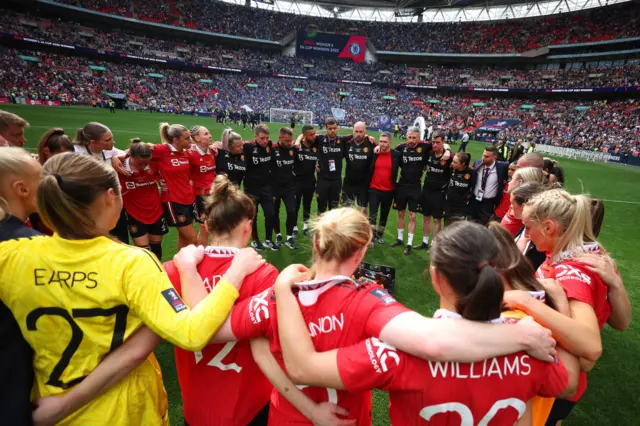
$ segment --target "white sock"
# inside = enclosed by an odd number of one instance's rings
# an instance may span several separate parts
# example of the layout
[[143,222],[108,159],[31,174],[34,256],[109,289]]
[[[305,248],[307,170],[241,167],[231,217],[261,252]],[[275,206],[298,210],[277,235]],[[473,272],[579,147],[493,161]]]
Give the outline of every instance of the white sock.
[[282,234],[280,233],[279,232],[276,236],[276,238],[282,238]]
[[425,244],[429,244],[429,237],[427,236],[425,237],[423,237],[423,241]]
[[293,238],[291,235],[287,235],[287,240],[288,240]]
[[308,228],[308,224],[309,223],[305,222],[303,224],[303,230],[307,230]]
[[408,236],[407,246],[408,245],[412,245],[413,241],[414,234],[409,233]]
[[298,226],[296,226],[298,225],[294,226],[293,230],[297,232],[298,230]]
[[404,234],[404,229],[398,229],[398,240],[403,240]]

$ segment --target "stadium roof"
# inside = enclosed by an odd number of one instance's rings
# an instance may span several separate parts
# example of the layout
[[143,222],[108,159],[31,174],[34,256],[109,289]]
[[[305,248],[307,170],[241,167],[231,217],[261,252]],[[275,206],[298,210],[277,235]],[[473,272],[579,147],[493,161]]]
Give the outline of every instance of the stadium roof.
[[[251,7],[302,15],[362,21],[395,22],[468,22],[517,19],[553,15],[623,3],[632,0],[540,0],[526,3],[522,0],[351,0],[334,1],[328,0],[251,0]],[[241,5],[246,5],[246,0],[221,0],[225,2]]]

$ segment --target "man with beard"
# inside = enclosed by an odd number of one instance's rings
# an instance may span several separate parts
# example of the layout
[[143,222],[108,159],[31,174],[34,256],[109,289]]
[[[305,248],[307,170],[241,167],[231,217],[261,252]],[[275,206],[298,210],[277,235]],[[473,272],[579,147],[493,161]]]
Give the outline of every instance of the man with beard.
[[279,210],[281,202],[284,202],[286,210],[286,246],[295,250],[297,246],[293,237],[293,230],[297,222],[295,196],[296,198],[296,185],[294,171],[294,165],[297,154],[298,148],[293,146],[293,130],[286,127],[281,127],[279,134],[279,140],[277,145],[273,146],[272,161],[273,194],[274,204],[274,229],[276,233],[276,244],[279,248],[283,243],[283,237],[281,233]]
[[364,214],[368,203],[369,185],[371,178],[371,166],[374,156],[374,152],[375,144],[370,137],[366,137],[366,126],[364,122],[357,122],[354,127],[353,139],[348,142],[345,155],[346,161],[346,171],[342,193],[342,201],[345,206],[350,206],[356,204]]
[[296,239],[298,235],[297,219],[301,204],[303,207],[303,233],[306,237],[310,237],[308,230],[308,223],[310,216],[311,205],[316,188],[316,170],[318,159],[318,149],[316,143],[316,132],[312,125],[304,125],[302,128],[302,140],[297,152],[294,170],[295,174],[296,190],[296,211],[295,215],[296,219],[296,225],[293,229],[293,235]]
[[413,240],[416,224],[417,213],[420,208],[421,198],[421,183],[422,175],[428,159],[429,153],[432,149],[431,143],[420,143],[420,130],[417,126],[412,126],[407,129],[407,143],[403,143],[393,148],[401,154],[401,160],[400,164],[401,174],[400,178],[396,186],[396,191],[394,203],[394,207],[398,212],[398,220],[397,224],[398,234],[397,240],[390,247],[395,247],[404,245],[405,211],[408,206],[409,212],[408,241],[404,251],[404,255],[409,255],[412,247]]
[[244,183],[245,192],[252,198],[256,206],[256,214],[259,205],[263,210],[265,225],[265,240],[263,245],[260,241],[258,234],[257,220],[253,220],[252,227],[253,238],[252,247],[261,252],[265,247],[277,252],[279,249],[272,241],[274,217],[273,190],[271,184],[272,143],[269,139],[269,129],[265,124],[256,126],[254,133],[254,141],[244,144],[243,148],[246,165],[246,171]]

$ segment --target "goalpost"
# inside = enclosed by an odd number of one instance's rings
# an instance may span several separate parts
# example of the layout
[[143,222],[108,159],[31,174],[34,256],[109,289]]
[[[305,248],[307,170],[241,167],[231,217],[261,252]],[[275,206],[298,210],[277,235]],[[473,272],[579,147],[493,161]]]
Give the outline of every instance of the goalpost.
[[269,113],[269,121],[273,123],[273,122],[282,123],[291,123],[292,115],[295,119],[297,124],[303,125],[306,124],[313,124],[314,115],[313,112],[304,110],[283,109],[279,108],[270,108]]

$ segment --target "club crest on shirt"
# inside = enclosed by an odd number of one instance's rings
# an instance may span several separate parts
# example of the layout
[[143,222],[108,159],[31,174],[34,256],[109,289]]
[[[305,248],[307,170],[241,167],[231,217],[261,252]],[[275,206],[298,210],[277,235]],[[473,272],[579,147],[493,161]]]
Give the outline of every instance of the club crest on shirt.
[[266,147],[266,152],[269,153],[270,152],[270,148],[268,147]]
[[244,161],[245,160],[244,155],[241,155],[240,157],[241,161]]
[[293,150],[290,150],[289,152],[290,156],[293,156],[294,154]]
[[171,288],[162,291],[161,293],[170,305],[175,312],[178,313],[188,308],[186,306],[183,302],[180,297],[177,293],[175,289]]
[[339,145],[340,144],[340,140],[337,140],[336,143],[336,145]]
[[367,153],[368,152],[368,148],[366,147],[364,147],[363,150],[364,153]]
[[149,175],[153,175],[154,173],[155,172],[151,169],[149,169],[148,171],[147,169],[147,174]]
[[416,151],[419,153],[423,152],[422,151],[422,148],[420,147],[418,147]]
[[186,221],[186,217],[182,215],[179,215],[178,217],[178,221],[180,222],[184,222]]
[[446,164],[446,160],[441,160],[440,163],[441,166],[445,166]]
[[467,180],[469,180],[471,176],[469,173],[468,173],[464,175],[464,179]]
[[315,147],[313,147],[312,150],[315,154],[317,152],[317,148]]

